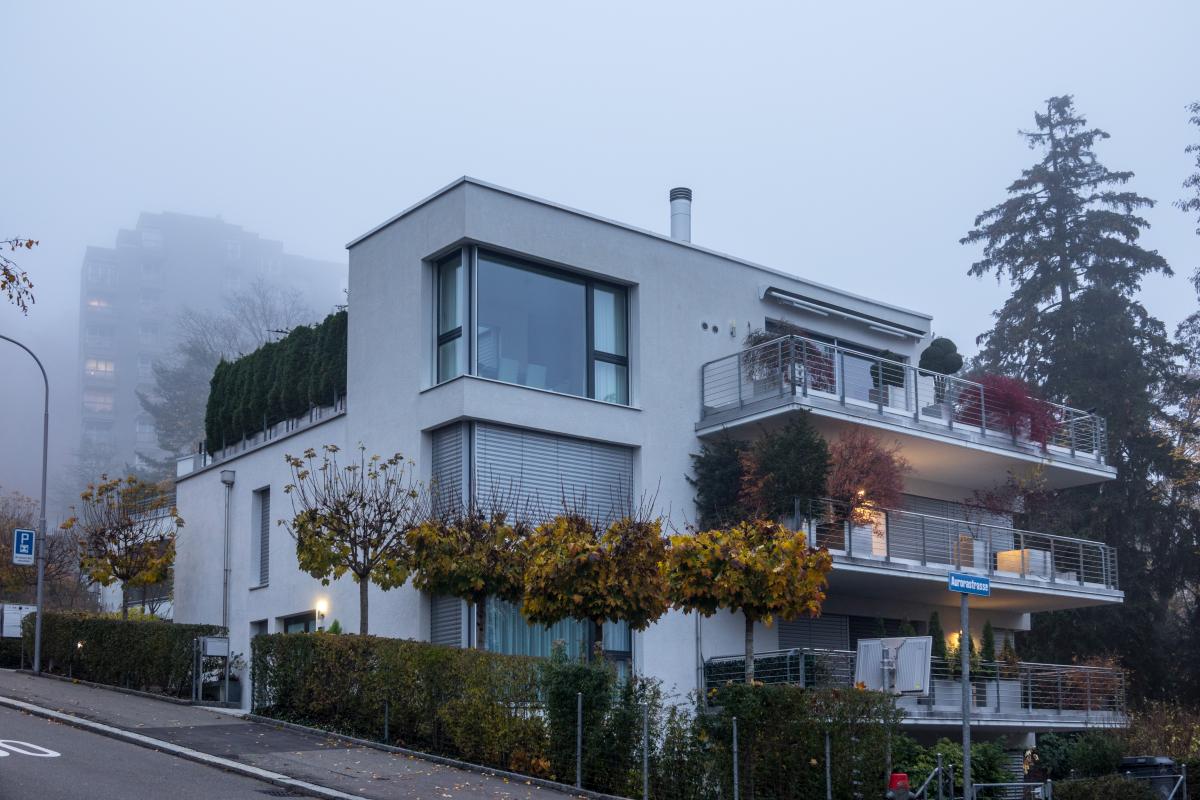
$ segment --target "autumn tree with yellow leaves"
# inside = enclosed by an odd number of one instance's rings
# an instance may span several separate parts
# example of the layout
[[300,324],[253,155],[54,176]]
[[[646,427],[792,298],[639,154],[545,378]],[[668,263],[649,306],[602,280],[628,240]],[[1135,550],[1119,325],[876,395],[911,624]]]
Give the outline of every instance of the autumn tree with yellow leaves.
[[827,550],[809,548],[804,532],[791,530],[776,522],[759,519],[739,523],[729,527],[673,537],[667,558],[662,566],[671,599],[676,608],[711,616],[719,610],[741,612],[745,620],[745,675],[747,684],[754,680],[753,635],[755,622],[771,625],[774,618],[793,619],[801,615],[819,616],[832,560]]
[[175,508],[173,496],[155,484],[143,482],[133,476],[111,479],[103,474],[98,483],[91,484],[81,495],[81,504],[61,527],[76,534],[80,545],[80,569],[90,580],[103,586],[120,583],[122,598],[122,619],[128,619],[128,592],[130,588],[151,586],[168,578],[174,560],[176,533],[185,524]]
[[464,599],[473,606],[476,620],[475,647],[482,650],[486,648],[486,604],[489,596],[513,603],[520,602],[523,596],[526,543],[530,530],[524,522],[512,519],[505,510],[471,507],[458,513],[439,516],[422,522],[409,533],[408,540],[412,555],[414,586],[432,595],[445,595]]
[[378,455],[367,456],[365,447],[360,444],[351,463],[339,463],[337,445],[323,445],[320,455],[311,447],[300,456],[284,455],[292,471],[292,481],[283,488],[292,500],[293,516],[288,522],[295,543],[299,567],[325,585],[349,572],[358,585],[360,605],[359,634],[368,634],[368,593],[371,582],[386,591],[406,583],[412,564],[412,553],[407,537],[423,518],[425,496],[409,462],[398,453],[385,459]]
[[550,625],[568,618],[592,623],[594,642],[602,643],[602,627],[605,622],[625,621],[634,631],[644,630],[669,608],[666,578],[661,566],[665,561],[668,545],[660,520],[638,515],[622,518],[605,527],[598,527],[579,513],[564,513],[536,527],[528,539],[522,611],[532,623]]

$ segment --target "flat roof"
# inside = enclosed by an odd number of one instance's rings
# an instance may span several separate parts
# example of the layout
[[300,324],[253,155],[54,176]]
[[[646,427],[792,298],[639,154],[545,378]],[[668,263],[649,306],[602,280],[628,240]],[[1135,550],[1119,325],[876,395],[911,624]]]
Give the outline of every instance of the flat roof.
[[877,299],[860,295],[832,286],[816,282],[791,273],[687,242],[682,241],[660,233],[624,223],[464,175],[384,221],[347,243],[345,248],[351,248],[442,195],[463,184],[471,184],[517,198],[535,203],[594,221],[653,238],[657,240],[750,267],[768,274],[781,277],[878,306],[929,320],[933,319],[932,315],[881,301]]

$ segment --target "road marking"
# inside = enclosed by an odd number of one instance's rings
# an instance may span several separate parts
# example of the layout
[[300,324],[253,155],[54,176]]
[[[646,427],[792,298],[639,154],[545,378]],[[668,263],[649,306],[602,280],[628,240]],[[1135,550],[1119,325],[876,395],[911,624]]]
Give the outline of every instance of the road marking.
[[293,790],[301,794],[310,795],[328,800],[362,800],[361,797],[238,762],[139,734],[101,723],[94,722],[71,715],[0,695],[0,706],[27,712],[40,717],[64,723],[73,727],[99,734],[210,766],[218,767],[231,772]]
[[14,740],[0,740],[0,753],[4,756],[8,756],[10,751],[15,754],[42,758],[50,758],[59,757],[60,753],[40,746],[25,742]]

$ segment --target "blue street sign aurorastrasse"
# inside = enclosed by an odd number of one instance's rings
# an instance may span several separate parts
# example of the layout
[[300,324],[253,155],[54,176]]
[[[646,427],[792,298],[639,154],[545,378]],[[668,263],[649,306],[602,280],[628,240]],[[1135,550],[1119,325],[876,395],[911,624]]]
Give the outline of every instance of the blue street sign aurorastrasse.
[[962,573],[950,572],[948,576],[948,590],[960,593],[981,596],[990,596],[990,578]]
[[35,531],[26,529],[15,529],[13,539],[13,557],[12,564],[17,565],[34,565]]

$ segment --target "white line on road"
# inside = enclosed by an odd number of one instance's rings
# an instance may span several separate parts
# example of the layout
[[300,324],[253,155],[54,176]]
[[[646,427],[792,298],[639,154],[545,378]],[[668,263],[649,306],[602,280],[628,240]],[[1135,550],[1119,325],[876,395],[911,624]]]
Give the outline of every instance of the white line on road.
[[100,723],[84,719],[10,698],[0,696],[0,705],[23,711],[75,727],[148,748],[158,750],[199,763],[215,767],[329,800],[362,800],[361,796],[356,796],[255,767]]

